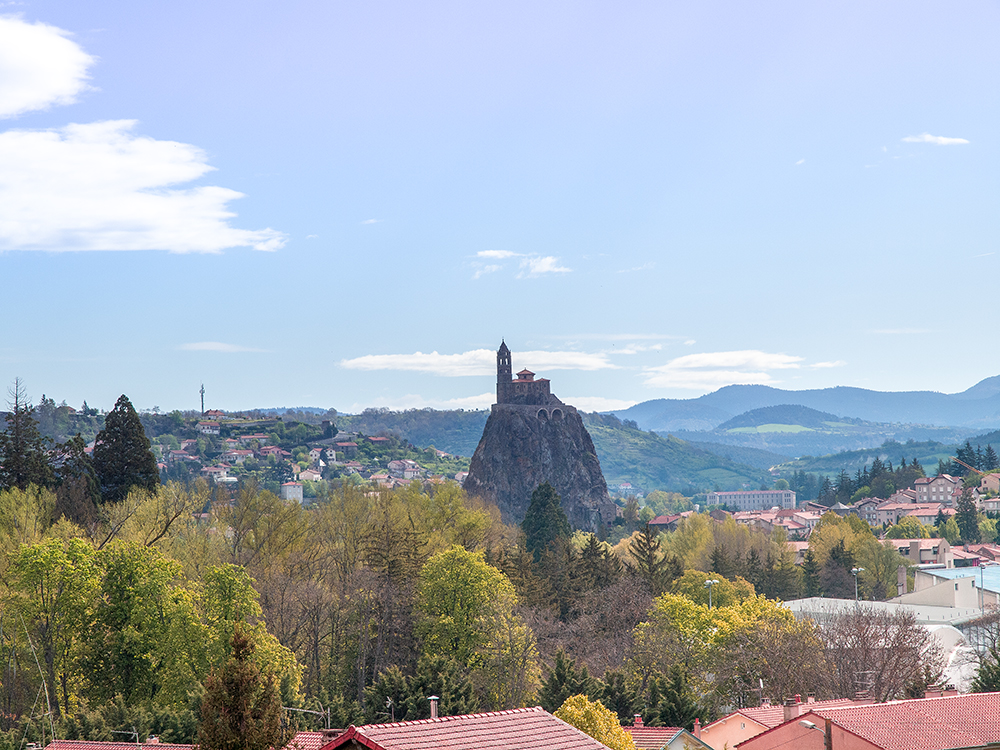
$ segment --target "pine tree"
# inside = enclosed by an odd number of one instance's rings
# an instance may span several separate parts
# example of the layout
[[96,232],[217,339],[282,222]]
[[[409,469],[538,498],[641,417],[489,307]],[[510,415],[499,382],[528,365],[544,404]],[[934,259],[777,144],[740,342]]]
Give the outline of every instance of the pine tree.
[[632,721],[638,701],[638,697],[634,688],[628,681],[624,672],[615,670],[607,670],[597,686],[599,699],[602,704],[617,715],[620,723],[624,725]]
[[556,653],[554,666],[544,681],[538,693],[539,705],[551,713],[561,706],[567,698],[580,694],[588,695],[598,692],[599,685],[589,675],[585,665],[578,673],[575,667],[575,661],[567,656],[564,650],[560,648]]
[[981,536],[978,521],[978,513],[971,489],[965,487],[956,506],[955,519],[960,531],[962,541],[967,544],[979,542]]
[[821,588],[819,575],[820,571],[820,567],[811,549],[806,550],[802,567],[804,591],[805,597],[813,597],[820,596],[821,592]]
[[237,626],[232,639],[233,653],[229,660],[206,679],[199,729],[199,743],[202,750],[266,750],[284,745],[281,727],[282,710],[280,696],[272,675],[262,675],[252,658],[255,647],[241,626]]
[[0,490],[15,487],[24,491],[29,485],[48,487],[54,484],[54,473],[48,457],[49,441],[40,435],[37,421],[21,380],[17,378],[9,392],[10,398],[9,405],[11,410],[6,417],[7,429],[0,433]]
[[1000,467],[1000,460],[997,455],[991,444],[988,444],[986,451],[984,453],[984,465],[982,468],[986,471],[993,471]]
[[650,527],[647,523],[641,533],[630,542],[629,549],[636,562],[637,571],[639,575],[646,583],[655,597],[663,593],[672,581],[683,574],[683,563],[674,555],[665,555],[662,550],[659,541]]
[[538,486],[532,494],[531,500],[521,527],[525,534],[525,545],[527,550],[532,553],[536,561],[540,559],[542,553],[559,538],[568,538],[572,532],[566,515],[561,506],[561,498],[555,490],[547,481]]
[[122,394],[111,412],[106,416],[104,429],[98,433],[94,450],[94,465],[100,485],[102,502],[115,503],[123,501],[133,487],[154,492],[159,484],[159,474],[155,458],[150,449],[150,444],[139,418],[128,398]]
[[682,665],[673,665],[666,675],[651,679],[649,705],[645,713],[649,726],[660,726],[681,727],[691,731],[695,719],[700,715],[701,710],[694,692],[688,684]]

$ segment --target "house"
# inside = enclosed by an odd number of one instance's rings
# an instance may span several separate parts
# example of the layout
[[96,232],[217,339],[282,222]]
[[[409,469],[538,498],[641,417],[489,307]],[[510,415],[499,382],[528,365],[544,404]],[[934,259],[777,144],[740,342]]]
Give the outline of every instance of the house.
[[287,501],[294,501],[302,503],[303,499],[303,486],[300,482],[290,481],[281,485],[280,490],[280,498]]
[[198,432],[208,435],[220,435],[220,425],[218,422],[208,421],[201,421],[197,423]]
[[954,560],[951,547],[947,540],[942,538],[933,538],[931,539],[907,540],[908,539],[889,540],[900,554],[913,564],[919,565],[928,564],[936,564],[948,568],[954,568]]
[[387,465],[390,474],[394,477],[409,480],[419,477],[423,470],[415,461],[408,459],[391,460]]
[[227,419],[225,412],[221,410],[209,410],[203,413],[203,417],[208,418],[206,419],[217,421]]
[[980,492],[1000,493],[1000,473],[992,472],[981,477],[980,484]]
[[387,437],[370,437],[365,438],[370,442],[377,445],[386,445],[390,443],[391,439]]
[[923,524],[927,526],[934,526],[937,522],[937,517],[939,512],[946,518],[955,515],[956,509],[952,507],[935,506],[930,506],[916,505],[914,509],[904,514],[904,516],[914,517]]
[[696,730],[697,737],[714,750],[732,749],[749,739],[770,729],[780,725],[789,719],[791,706],[795,705],[795,716],[802,710],[808,710],[814,707],[825,707],[853,705],[854,701],[850,699],[838,699],[823,701],[816,701],[813,695],[808,695],[806,703],[802,703],[800,696],[796,696],[784,705],[771,704],[768,699],[759,707],[740,709]]
[[186,451],[192,448],[197,448],[197,439],[185,439],[180,441],[180,448],[182,451]]
[[888,497],[886,502],[899,503],[917,503],[917,491],[914,489],[903,489],[898,491]]
[[707,494],[706,505],[725,505],[740,511],[759,510],[766,510],[774,507],[792,509],[796,507],[796,492],[788,490],[759,490],[755,491],[712,492]]
[[683,518],[678,513],[671,515],[663,515],[657,516],[650,520],[648,524],[653,532],[671,532],[676,531],[677,523]]
[[357,454],[358,450],[358,446],[356,442],[348,441],[343,442],[339,442],[335,444],[335,448],[336,452],[341,453],[347,458],[354,458]]
[[217,483],[226,478],[228,478],[228,467],[224,466],[210,466],[202,469],[201,473],[205,478]]
[[917,494],[917,503],[923,503],[937,502],[951,504],[955,495],[960,495],[963,485],[963,480],[947,474],[943,474],[931,478],[925,477],[917,479],[914,484],[914,489]]
[[322,475],[319,471],[312,469],[306,469],[299,472],[298,476],[299,480],[306,481],[318,481],[322,479]]
[[855,503],[852,507],[851,512],[872,526],[877,525],[877,507],[882,501],[877,498],[865,498]]
[[369,750],[512,750],[607,750],[604,745],[539,707],[485,713],[431,718],[422,720],[350,727],[343,733],[324,746],[321,750],[356,750],[362,748]]
[[255,434],[242,435],[237,438],[241,444],[248,444],[256,440],[260,446],[268,445],[271,441],[270,436],[263,433],[253,433]]
[[948,748],[978,748],[995,747],[1000,741],[1000,693],[930,694],[925,698],[836,707],[808,707],[781,724],[740,743],[739,750],[772,750],[793,748],[805,750],[818,750],[831,746],[840,750],[944,750]]
[[456,473],[454,477],[455,481],[462,485],[467,477],[469,472],[461,471]]
[[253,457],[253,451],[244,449],[237,449],[225,452],[222,457],[227,463],[241,465],[248,459]]
[[313,447],[309,452],[309,457],[312,462],[315,463],[321,460],[324,450],[323,448],[317,447]]
[[[631,737],[638,750],[700,750],[711,747],[683,728],[677,727],[657,727],[647,726],[643,724],[641,715],[636,714],[634,724],[623,728]],[[698,724],[696,719],[696,733],[698,730]]]
[[189,744],[183,744],[161,743],[157,737],[151,736],[141,744],[134,742],[115,742],[68,740],[54,740],[45,746],[45,750],[140,750],[141,748],[161,750],[192,750],[197,746]]
[[926,514],[931,512],[935,518],[938,511],[943,509],[945,505],[938,503],[923,504],[901,503],[894,503],[888,501],[879,505],[876,510],[876,524],[889,526],[897,524],[902,517],[916,512]]

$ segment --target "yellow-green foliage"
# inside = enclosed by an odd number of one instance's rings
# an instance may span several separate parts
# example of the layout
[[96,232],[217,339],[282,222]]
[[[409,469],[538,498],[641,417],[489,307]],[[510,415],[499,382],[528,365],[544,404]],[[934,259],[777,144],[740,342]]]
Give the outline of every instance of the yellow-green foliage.
[[612,750],[635,750],[635,744],[630,735],[622,729],[615,714],[598,702],[591,701],[584,695],[577,695],[569,698],[554,712],[555,716],[578,729]]
[[680,578],[675,581],[671,588],[672,593],[681,595],[699,604],[707,606],[710,601],[709,590],[705,582],[711,579],[717,581],[712,587],[711,596],[711,602],[714,607],[725,607],[755,597],[756,593],[753,585],[738,575],[734,581],[730,581],[715,573],[706,573],[696,570],[688,570]]
[[885,539],[923,539],[930,538],[930,530],[920,522],[917,518],[910,516],[905,516],[900,519],[898,523],[888,529],[885,535]]

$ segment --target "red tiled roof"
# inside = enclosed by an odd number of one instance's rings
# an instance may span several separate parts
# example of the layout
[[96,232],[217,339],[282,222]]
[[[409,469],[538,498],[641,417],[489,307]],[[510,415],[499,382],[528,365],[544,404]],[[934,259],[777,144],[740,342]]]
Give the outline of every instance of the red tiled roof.
[[331,736],[334,738],[345,730],[339,730],[315,731],[299,731],[292,740],[282,750],[318,750],[324,745],[329,743]]
[[673,727],[631,726],[622,727],[632,738],[638,750],[659,750],[669,743],[681,732],[683,728]]
[[325,746],[323,750],[333,750],[354,741],[371,750],[606,750],[605,746],[539,707],[396,723],[354,726]]
[[[784,710],[780,703],[771,705],[742,709],[738,712],[767,727],[772,728],[784,723]],[[854,700],[846,699],[836,699],[800,704],[800,710],[805,711],[820,708],[830,708],[854,705]]]
[[887,703],[824,709],[809,712],[825,718],[887,750],[941,750],[945,748],[977,746],[1000,742],[1000,693],[994,692],[897,701]]
[[140,747],[145,748],[159,748],[163,750],[190,750],[195,746],[188,744],[177,744],[150,742],[139,745],[135,743],[123,742],[84,741],[70,740],[55,740],[46,746],[45,750],[135,750]]

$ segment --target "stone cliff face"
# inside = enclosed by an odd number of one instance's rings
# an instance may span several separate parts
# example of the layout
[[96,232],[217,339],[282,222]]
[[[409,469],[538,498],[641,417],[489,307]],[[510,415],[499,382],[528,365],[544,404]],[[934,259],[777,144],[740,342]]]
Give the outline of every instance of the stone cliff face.
[[560,494],[563,508],[574,527],[595,531],[599,523],[611,524],[615,516],[615,505],[611,502],[592,440],[576,410],[552,398],[554,403],[545,407],[503,404],[494,406],[470,465],[469,474],[463,485],[469,494],[491,500],[498,505],[506,521],[519,523],[523,520],[532,493],[539,484],[548,481]]

